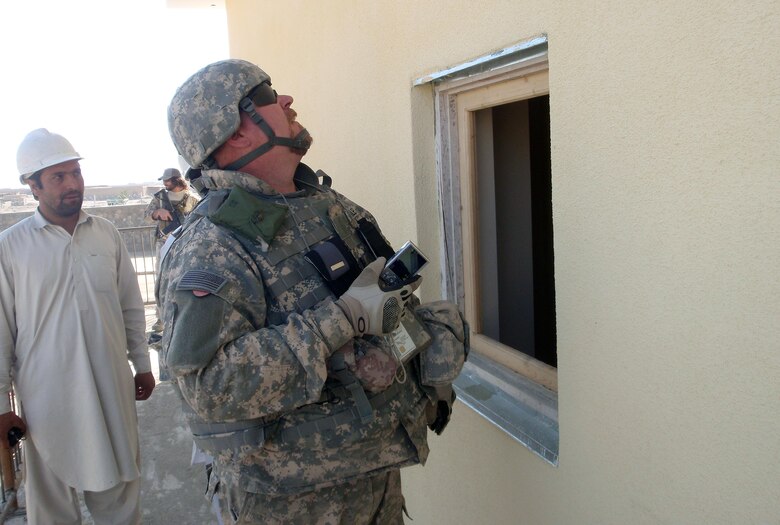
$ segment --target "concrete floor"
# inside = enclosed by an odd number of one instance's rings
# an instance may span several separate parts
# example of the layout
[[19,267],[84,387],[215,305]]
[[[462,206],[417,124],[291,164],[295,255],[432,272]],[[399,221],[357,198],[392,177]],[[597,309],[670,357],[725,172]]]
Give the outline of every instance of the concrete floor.
[[[206,485],[205,468],[203,464],[191,465],[192,451],[192,440],[184,422],[179,401],[169,382],[165,381],[157,385],[151,397],[146,401],[137,403],[142,469],[142,483],[141,496],[142,524],[147,525],[205,525],[218,524],[217,520],[204,496]],[[4,522],[9,525],[18,525],[27,523],[21,508]],[[156,351],[149,350],[155,377],[160,378]],[[155,315],[153,309],[147,309],[147,329],[153,324]],[[86,508],[82,505],[85,525],[94,525]],[[24,492],[23,485],[19,491],[20,506],[23,507]]]

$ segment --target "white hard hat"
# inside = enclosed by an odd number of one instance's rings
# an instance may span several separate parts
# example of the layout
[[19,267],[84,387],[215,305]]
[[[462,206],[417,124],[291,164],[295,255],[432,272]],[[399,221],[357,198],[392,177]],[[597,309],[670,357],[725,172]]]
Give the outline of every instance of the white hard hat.
[[54,165],[73,160],[83,159],[75,150],[69,141],[62,136],[51,132],[44,128],[39,128],[31,132],[24,138],[17,151],[17,165],[20,176],[20,181],[23,185],[31,175],[43,169]]

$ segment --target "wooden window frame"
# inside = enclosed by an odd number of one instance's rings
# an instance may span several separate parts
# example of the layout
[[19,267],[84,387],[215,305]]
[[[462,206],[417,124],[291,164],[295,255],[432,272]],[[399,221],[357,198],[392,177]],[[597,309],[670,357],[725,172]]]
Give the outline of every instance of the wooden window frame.
[[439,177],[445,220],[445,256],[448,260],[445,266],[444,295],[464,306],[464,315],[471,326],[472,350],[497,363],[555,392],[558,388],[557,369],[482,334],[478,312],[479,290],[477,246],[475,234],[477,230],[476,195],[475,111],[549,94],[548,62],[546,52],[542,56],[529,58],[517,64],[503,67],[499,71],[491,70],[466,78],[442,82],[435,86],[435,93],[438,119],[437,126],[437,144],[439,152]]
[[[558,417],[557,369],[481,334],[476,312],[478,284],[474,237],[476,216],[467,212],[474,208],[475,187],[474,146],[474,110],[544,95],[550,90],[547,84],[547,35],[541,35],[416,79],[414,86],[432,86],[434,95],[435,127],[438,187],[442,216],[441,284],[443,297],[460,304],[472,326],[472,352],[454,386],[459,400],[526,448],[554,467],[558,465],[559,438]],[[481,93],[476,101],[470,93]],[[497,89],[504,81],[509,83]],[[466,213],[461,212],[465,202]]]

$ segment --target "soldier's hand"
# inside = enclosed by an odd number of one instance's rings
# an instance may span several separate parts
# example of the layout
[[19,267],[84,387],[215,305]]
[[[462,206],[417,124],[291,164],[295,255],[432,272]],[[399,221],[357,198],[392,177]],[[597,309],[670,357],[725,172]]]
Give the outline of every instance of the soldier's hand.
[[[364,340],[359,340],[361,350],[357,354],[355,350],[355,338],[333,353],[333,358],[328,361],[329,373],[332,372],[332,366],[336,363],[344,363],[355,376],[366,391],[372,393],[377,393],[387,389],[393,382],[400,363],[386,351]],[[343,356],[336,355],[343,354]]]
[[395,358],[385,351],[378,347],[371,345],[366,345],[365,351],[365,355],[360,356],[356,356],[355,371],[355,375],[360,381],[366,391],[373,393],[380,392],[386,389],[393,383],[399,364]]
[[8,440],[8,434],[11,429],[15,427],[21,430],[22,434],[26,433],[26,424],[18,415],[11,411],[1,414],[0,415],[0,446],[4,449],[10,448]]
[[449,422],[451,417],[452,409],[452,405],[444,400],[440,400],[435,403],[429,404],[426,410],[428,421],[428,427],[438,435],[440,435]]
[[383,290],[379,285],[379,276],[385,265],[385,258],[380,257],[366,267],[349,288],[335,303],[340,306],[351,323],[358,337],[364,334],[381,335],[392,332],[398,327],[406,303],[420,284],[419,278],[413,283],[391,290]]
[[163,208],[155,210],[152,214],[152,218],[156,220],[172,221],[173,217],[169,211]]

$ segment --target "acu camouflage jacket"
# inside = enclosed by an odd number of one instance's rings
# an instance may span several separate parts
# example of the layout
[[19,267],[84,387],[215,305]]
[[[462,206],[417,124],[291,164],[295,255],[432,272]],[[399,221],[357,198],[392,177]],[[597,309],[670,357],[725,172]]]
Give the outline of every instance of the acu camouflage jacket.
[[[163,261],[157,293],[165,328],[161,351],[189,414],[191,428],[198,444],[216,458],[215,469],[221,481],[257,493],[298,493],[416,463],[425,463],[428,453],[425,411],[429,403],[416,378],[414,367],[406,367],[406,380],[371,398],[375,417],[368,423],[355,416],[355,403],[339,383],[328,377],[327,361],[331,354],[354,338],[354,330],[316,269],[302,257],[309,249],[338,232],[353,230],[353,237],[343,239],[358,260],[374,259],[353,229],[358,218],[375,221],[369,213],[331,189],[319,185],[315,174],[302,163],[295,175],[299,191],[282,197],[262,181],[242,173],[211,170],[202,173],[210,192],[191,217]],[[229,440],[199,438],[220,433],[231,436]]]

